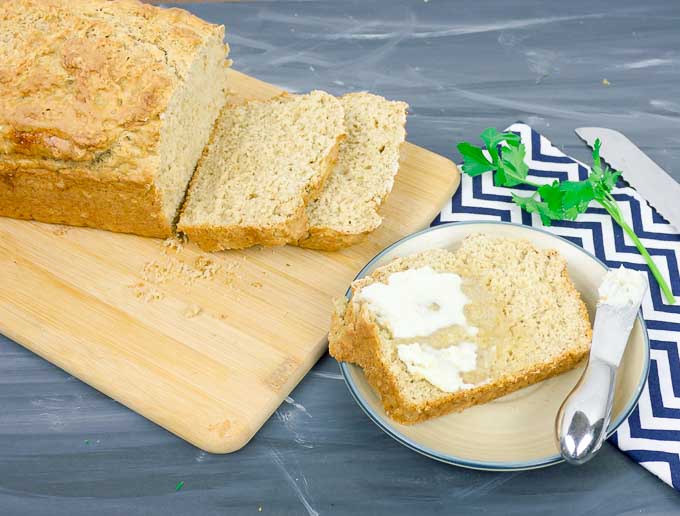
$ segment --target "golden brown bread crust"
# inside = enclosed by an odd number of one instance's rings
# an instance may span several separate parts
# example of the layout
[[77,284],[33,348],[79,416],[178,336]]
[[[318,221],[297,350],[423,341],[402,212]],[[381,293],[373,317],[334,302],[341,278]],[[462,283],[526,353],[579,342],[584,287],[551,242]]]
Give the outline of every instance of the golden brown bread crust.
[[368,231],[361,233],[352,233],[352,234],[340,232],[332,228],[322,227],[309,228],[308,234],[294,245],[305,248],[327,251],[335,251],[358,244],[364,240],[373,231]]
[[[177,229],[183,233],[205,251],[213,252],[228,249],[240,249],[250,247],[254,245],[278,246],[297,241],[307,230],[306,202],[317,195],[321,190],[337,159],[340,143],[345,137],[344,133],[338,137],[321,164],[321,168],[325,171],[308,189],[303,198],[304,202],[300,205],[293,216],[280,224],[268,226],[244,226],[240,225],[228,226],[192,225],[180,222]],[[191,182],[197,180],[198,170]]]
[[200,225],[191,226],[187,225],[178,226],[178,230],[185,234],[191,241],[196,243],[203,251],[214,252],[230,249],[242,249],[256,245],[273,246],[285,245],[293,236],[297,232],[306,227],[305,219],[301,221],[295,218],[296,224],[284,223],[274,226],[234,226],[226,227],[222,226]]
[[135,181],[102,182],[83,175],[75,175],[65,176],[54,171],[25,169],[10,173],[0,174],[0,215],[29,220],[35,220],[79,226],[95,227],[112,231],[130,233],[151,237],[163,238],[172,234],[172,227],[162,215],[160,198],[154,187]]
[[162,237],[171,234],[171,221],[163,220],[160,196],[153,183],[160,163],[158,156],[163,115],[174,92],[184,80],[199,48],[214,38],[222,39],[225,28],[207,23],[180,9],[162,9],[133,0],[14,0],[0,3],[0,33],[6,36],[0,45],[0,215],[99,228]]
[[[379,395],[386,413],[397,422],[405,424],[412,424],[493,400],[530,385],[572,369],[588,355],[588,347],[568,350],[551,362],[538,363],[516,375],[507,375],[494,381],[476,386],[474,388],[450,393],[435,400],[429,400],[422,404],[416,404],[405,398],[400,391],[396,381],[380,350],[380,338],[378,327],[365,304],[360,305],[343,300],[337,303],[332,317],[329,335],[329,353],[338,360],[353,363],[361,367],[369,383]],[[589,343],[592,336],[587,309],[568,276],[565,262],[561,275],[567,280],[569,291],[579,299],[579,317],[588,322],[586,339]],[[354,292],[372,280],[370,276],[353,284]],[[550,250],[546,254],[560,257],[556,250]]]

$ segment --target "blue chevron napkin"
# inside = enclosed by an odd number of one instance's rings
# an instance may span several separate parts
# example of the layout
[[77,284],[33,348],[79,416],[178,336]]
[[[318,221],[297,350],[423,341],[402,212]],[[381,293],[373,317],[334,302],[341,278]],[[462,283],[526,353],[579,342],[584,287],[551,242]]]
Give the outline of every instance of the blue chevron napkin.
[[[648,327],[651,349],[651,364],[649,378],[638,405],[609,441],[634,460],[675,489],[680,489],[680,304],[668,305],[644,260],[630,240],[602,207],[591,207],[575,221],[557,221],[545,229],[578,244],[611,267],[623,266],[647,272],[650,288],[642,304],[642,311]],[[649,251],[660,270],[669,281],[675,296],[680,296],[680,228],[675,228],[667,222],[632,188],[621,181],[612,192],[626,218]],[[475,220],[500,220],[532,226],[543,226],[538,215],[525,213],[511,201],[511,189],[494,186],[491,174],[483,174],[472,178],[463,174],[461,186],[449,203],[431,225],[454,221]],[[527,163],[531,180],[538,183],[548,183],[555,179],[584,180],[589,172],[588,167],[564,154],[548,140],[525,124],[517,123],[506,129],[519,134],[527,150]]]

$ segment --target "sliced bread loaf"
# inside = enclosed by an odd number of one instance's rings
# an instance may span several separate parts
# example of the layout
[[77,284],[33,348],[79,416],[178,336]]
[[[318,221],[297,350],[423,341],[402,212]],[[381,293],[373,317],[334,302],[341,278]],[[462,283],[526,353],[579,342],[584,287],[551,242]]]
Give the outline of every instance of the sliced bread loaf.
[[306,204],[317,196],[337,157],[338,145],[345,136],[343,107],[336,98],[324,92],[315,91],[304,95],[283,95],[267,101],[254,101],[241,105],[224,107],[192,180],[177,228],[206,251],[243,248],[257,244],[280,245],[297,240],[305,233],[307,226]]
[[[338,360],[352,362],[363,368],[369,382],[378,393],[389,416],[402,423],[413,423],[486,402],[575,367],[589,352],[591,328],[585,305],[568,276],[564,259],[555,250],[539,250],[526,241],[470,235],[456,252],[434,249],[396,260],[353,283],[351,301],[338,301],[329,334],[330,353]],[[460,325],[454,325],[429,335],[405,338],[395,334],[396,328],[387,323],[363,293],[367,287],[376,283],[388,284],[393,273],[429,267],[438,273],[454,273],[462,277],[462,289],[469,302],[463,306],[467,323],[477,328],[475,332],[461,331]],[[446,389],[422,372],[427,363],[414,355],[414,351],[430,350],[430,361],[447,358],[440,353],[455,351],[460,357],[469,351],[471,342],[477,353],[474,367],[448,371],[435,364],[439,377],[460,374],[459,388]],[[434,302],[426,309],[439,310],[439,306]]]
[[351,93],[340,98],[344,111],[348,137],[341,144],[337,162],[319,197],[308,205],[307,212],[309,223],[308,233],[298,242],[299,246],[325,250],[334,250],[356,244],[381,224],[382,220],[378,210],[390,192],[399,166],[399,149],[405,138],[406,103],[387,100],[383,97],[367,93]]

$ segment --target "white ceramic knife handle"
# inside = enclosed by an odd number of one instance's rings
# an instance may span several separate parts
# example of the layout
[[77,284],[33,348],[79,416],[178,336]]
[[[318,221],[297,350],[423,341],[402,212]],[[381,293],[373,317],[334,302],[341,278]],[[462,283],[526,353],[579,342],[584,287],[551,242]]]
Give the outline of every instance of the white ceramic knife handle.
[[556,422],[556,435],[561,454],[567,462],[574,464],[583,464],[595,455],[604,441],[610,421],[616,376],[616,367],[596,357],[591,356],[587,367],[578,383],[565,400],[560,408]]

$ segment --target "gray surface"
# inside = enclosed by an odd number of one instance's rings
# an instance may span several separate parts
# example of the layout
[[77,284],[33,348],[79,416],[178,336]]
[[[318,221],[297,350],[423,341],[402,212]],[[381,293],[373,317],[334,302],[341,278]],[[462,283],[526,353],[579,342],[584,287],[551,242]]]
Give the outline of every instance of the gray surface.
[[[578,469],[563,464],[542,471],[502,474],[468,471],[436,463],[399,446],[373,426],[350,397],[331,358],[325,357],[291,395],[299,405],[285,403],[244,450],[228,456],[212,456],[201,452],[0,336],[0,514],[132,514],[257,514],[260,505],[264,514],[360,514],[471,513],[528,515],[554,512],[574,514],[668,514],[680,511],[680,496],[608,445],[594,461]],[[502,127],[520,119],[528,122],[577,158],[588,159],[589,152],[571,131],[581,125],[612,126],[628,135],[662,166],[680,178],[680,6],[677,2],[561,1],[550,6],[537,2],[383,2],[297,2],[191,6],[191,10],[210,20],[228,24],[234,59],[238,69],[296,91],[321,88],[337,93],[366,88],[410,103],[409,140],[451,157],[457,140],[474,138],[486,126]],[[174,492],[179,480],[186,482],[181,492]]]

